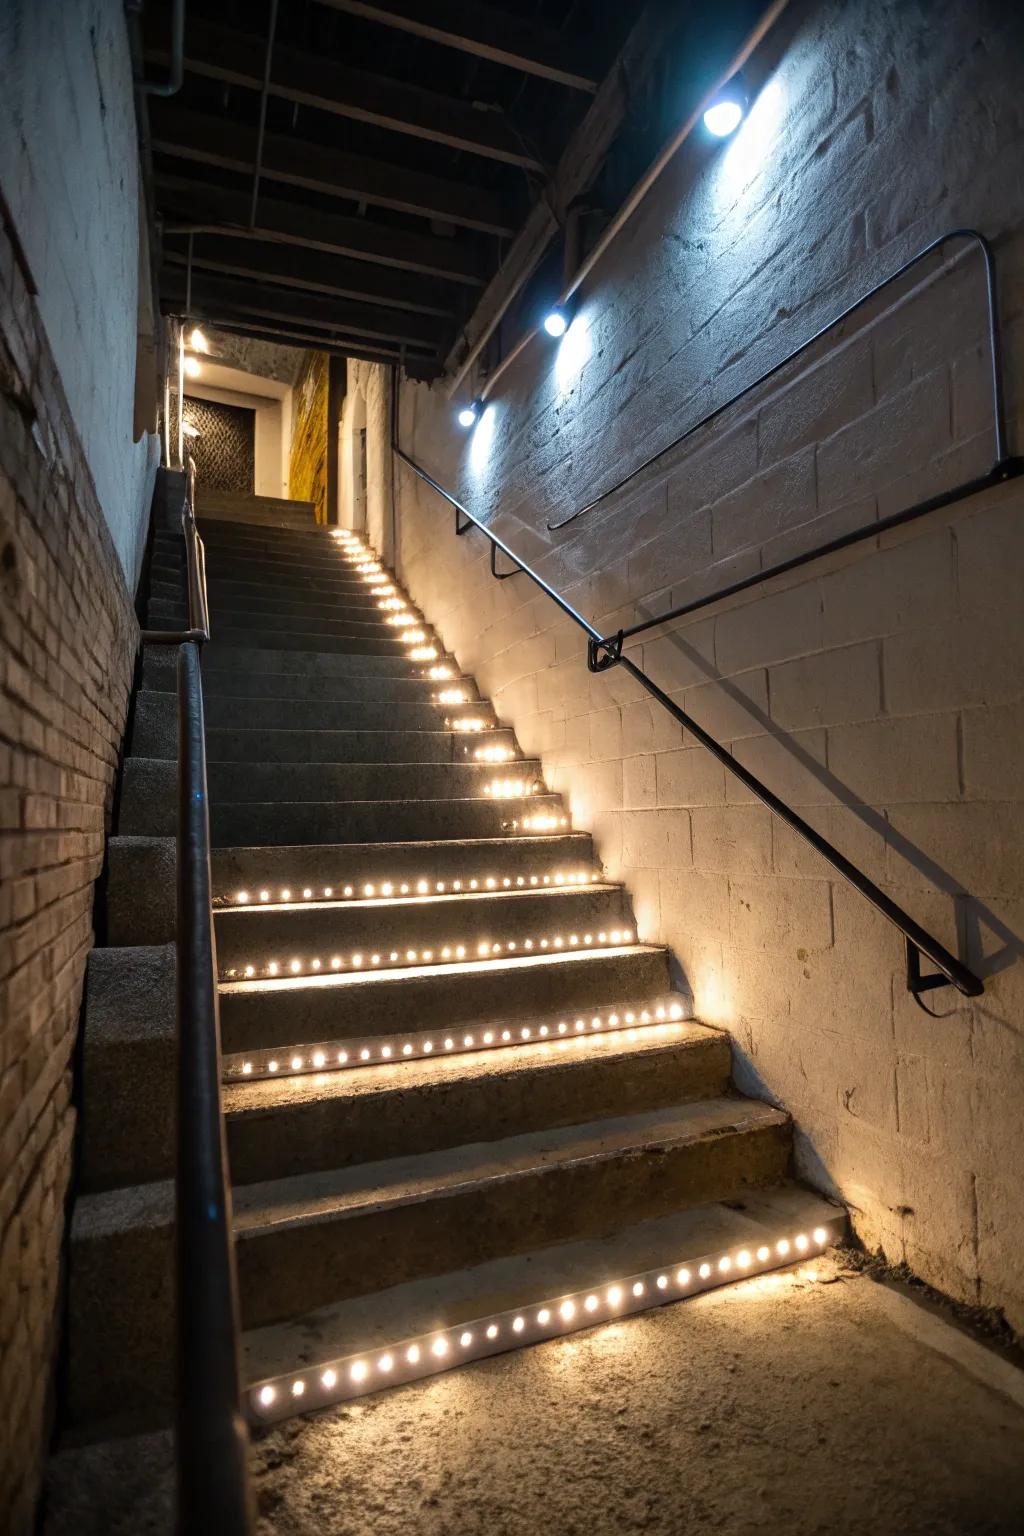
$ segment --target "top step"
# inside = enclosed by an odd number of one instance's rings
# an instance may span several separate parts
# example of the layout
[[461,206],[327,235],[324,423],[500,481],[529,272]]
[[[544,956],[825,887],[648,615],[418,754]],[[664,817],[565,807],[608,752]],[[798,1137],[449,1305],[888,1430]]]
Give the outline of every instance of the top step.
[[205,488],[201,484],[197,486],[196,503],[197,516],[200,520],[213,519],[266,526],[312,530],[316,529],[315,508],[313,502],[242,494]]

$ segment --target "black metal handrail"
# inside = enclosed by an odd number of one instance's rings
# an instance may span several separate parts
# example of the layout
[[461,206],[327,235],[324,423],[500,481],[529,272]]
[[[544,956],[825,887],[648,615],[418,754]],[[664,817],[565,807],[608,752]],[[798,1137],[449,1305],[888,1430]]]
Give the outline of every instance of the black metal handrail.
[[[392,389],[391,432],[393,454],[455,509],[455,533],[462,534],[474,527],[490,541],[492,570],[499,549],[588,636],[588,668],[597,673],[618,665],[624,668],[655,700],[762,803],[816,851],[880,913],[901,932],[905,940],[907,988],[919,1003],[922,993],[950,983],[966,996],[979,996],[984,990],[982,981],[864,873],[774,793],[682,709],[628,657],[622,654],[621,645],[607,639],[546,581],[419,464],[401,448],[399,438],[399,392],[395,378]],[[921,974],[921,955],[926,956],[939,974]]]
[[209,814],[200,649],[210,635],[204,547],[196,529],[194,506],[195,464],[189,459],[182,519],[188,590],[188,628],[181,632],[143,631],[142,643],[178,645],[177,1019],[176,1311],[177,1341],[176,1446],[178,1530],[186,1536],[215,1531],[221,1536],[249,1536],[256,1523],[248,1470],[248,1433],[241,1405],[238,1347],[239,1311],[232,1227],[231,1190],[221,1102],[221,1047],[212,902]]
[[867,305],[882,291],[896,282],[937,251],[953,241],[964,240],[977,245],[981,250],[985,271],[993,409],[994,463],[997,468],[1007,460],[995,260],[990,240],[971,227],[958,227],[939,236],[866,291],[862,295],[768,369],[628,472],[584,505],[561,520],[547,523],[548,532],[558,531],[601,505],[687,440],[708,426],[810,349],[825,336]]

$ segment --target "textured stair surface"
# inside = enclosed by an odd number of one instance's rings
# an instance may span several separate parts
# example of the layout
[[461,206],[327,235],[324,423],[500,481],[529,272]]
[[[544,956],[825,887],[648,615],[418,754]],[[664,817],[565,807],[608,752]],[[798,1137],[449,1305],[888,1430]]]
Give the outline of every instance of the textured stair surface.
[[[687,1000],[674,992],[668,953],[637,935],[627,891],[603,872],[589,833],[571,827],[566,807],[426,623],[382,573],[312,522],[312,508],[200,495],[214,634],[203,661],[227,1137],[233,1182],[239,1277],[250,1381],[553,1293],[652,1263],[832,1208],[788,1184],[792,1133],[785,1113],[732,1091],[728,1038],[687,1018]],[[75,1420],[100,1422],[127,1413],[166,1416],[171,1394],[170,1258],[173,1238],[174,856],[177,732],[173,651],[145,649],[110,863],[108,941],[117,947],[94,955],[87,997],[82,1191],[74,1216],[70,1294],[69,1395]],[[155,531],[150,574],[150,617],[163,626],[185,621],[183,547],[169,515]],[[393,616],[410,615],[423,637],[407,643]]]

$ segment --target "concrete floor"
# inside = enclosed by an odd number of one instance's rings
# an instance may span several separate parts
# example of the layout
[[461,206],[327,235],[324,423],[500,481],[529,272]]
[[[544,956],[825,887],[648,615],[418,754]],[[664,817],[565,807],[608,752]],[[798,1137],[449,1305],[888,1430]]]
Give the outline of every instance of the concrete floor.
[[[567,1339],[491,1360],[264,1434],[252,1448],[261,1536],[409,1536],[569,1536],[779,1532],[791,1536],[858,1531],[927,1536],[1020,1532],[1024,1527],[1024,1373],[913,1300],[825,1258],[814,1267],[736,1286]],[[167,1437],[62,1452],[51,1464],[45,1536],[123,1536],[170,1531]]]

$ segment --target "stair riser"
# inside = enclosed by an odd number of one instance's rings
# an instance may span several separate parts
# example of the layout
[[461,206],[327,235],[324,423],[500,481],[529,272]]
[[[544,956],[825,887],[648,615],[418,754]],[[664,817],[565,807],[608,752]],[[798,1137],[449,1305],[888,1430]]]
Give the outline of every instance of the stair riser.
[[[482,800],[364,802],[352,805],[326,803],[290,804],[260,803],[213,806],[211,815],[212,839],[215,847],[277,846],[303,844],[385,843],[500,837],[509,825],[508,812],[497,804]],[[135,805],[122,810],[121,831],[145,835],[168,835],[172,818],[159,805]],[[531,804],[534,811],[564,817],[564,809],[558,796],[535,797]]]
[[[263,584],[247,584],[222,582],[208,583],[211,610],[219,613],[226,610],[245,611],[255,614],[287,614],[292,612],[327,618],[343,616],[382,621],[391,610],[381,607],[381,601],[365,588],[360,589],[318,592],[305,583],[269,589]],[[416,617],[416,610],[410,605],[404,610]]]
[[783,1125],[676,1144],[669,1142],[569,1163],[554,1163],[488,1183],[487,1188],[467,1188],[401,1205],[298,1226],[240,1233],[237,1248],[243,1327],[265,1326],[366,1291],[369,1284],[376,1289],[526,1251],[553,1242],[593,1236],[622,1225],[711,1201],[736,1196],[745,1188],[768,1184],[785,1176],[790,1160],[790,1130]]
[[[376,763],[366,764],[274,763],[250,762],[243,766],[211,763],[207,774],[212,807],[253,802],[337,802],[408,801],[411,807],[417,800],[463,799],[490,801],[485,788],[495,780],[512,779],[534,785],[541,783],[538,761],[529,759],[504,766],[461,763],[429,764]],[[529,797],[498,801],[511,817],[531,804]],[[341,803],[338,809],[346,813],[354,807]]]
[[226,649],[236,646],[251,649],[310,651],[331,654],[390,656],[396,658],[404,656],[410,648],[397,639],[387,638],[378,639],[356,635],[329,635],[314,633],[224,626],[218,631],[214,620],[210,628],[218,644]]
[[233,903],[240,891],[247,891],[255,900],[263,887],[276,902],[284,888],[295,892],[296,900],[307,887],[320,897],[329,886],[339,899],[347,884],[357,893],[368,881],[377,886],[384,880],[414,885],[429,874],[433,886],[439,880],[485,880],[489,876],[512,879],[551,876],[559,872],[588,873],[596,866],[591,835],[578,833],[565,836],[385,846],[356,844],[339,847],[214,848],[212,856],[214,899]]
[[368,950],[405,955],[408,949],[463,944],[473,956],[480,941],[514,942],[601,931],[633,924],[622,889],[589,889],[544,893],[522,893],[511,896],[428,898],[391,902],[367,901],[304,907],[258,907],[251,911],[220,909],[215,916],[218,963],[222,977],[249,964],[261,969],[272,959],[285,964],[293,957],[320,958],[326,965],[334,954],[345,957]]
[[347,986],[292,985],[284,982],[259,988],[226,986],[220,996],[223,1050],[229,1053],[396,1035],[404,1029],[448,1031],[473,1024],[479,1030],[490,1020],[531,1019],[534,1015],[607,1006],[636,1007],[669,989],[667,961],[664,951],[638,949],[563,961],[558,964],[500,968],[474,964],[459,971],[439,967],[436,972],[375,976]]
[[272,582],[279,577],[298,579],[339,578],[366,589],[365,576],[380,574],[393,581],[393,573],[383,566],[379,572],[359,570],[356,565],[339,559],[330,548],[321,553],[305,552],[298,554],[229,549],[205,542],[208,573],[212,576],[238,580],[258,579]]
[[[333,685],[361,678],[363,687],[369,679],[375,683],[389,679],[420,683],[425,687],[437,688],[459,676],[455,663],[442,661],[452,671],[453,679],[435,681],[428,676],[431,663],[415,662],[404,656],[383,656],[264,650],[218,645],[216,639],[204,649],[203,667],[204,685],[208,673],[214,680],[227,676],[234,679],[255,678],[267,691],[283,689],[286,696],[306,678],[326,681]],[[175,692],[176,655],[164,647],[146,647],[144,658],[144,685],[165,691]]]
[[[206,736],[208,763],[250,763],[257,753],[263,763],[337,764],[412,763],[434,764],[465,763],[467,750],[463,738],[444,730],[333,730],[295,727],[279,731],[255,726],[232,730],[208,726]],[[136,716],[132,733],[132,752],[139,756],[169,758],[177,757],[177,721],[162,710],[163,718]],[[487,733],[487,744],[515,751],[514,739],[509,731],[497,730]]]
[[173,941],[176,928],[176,842],[172,835],[160,838],[111,837],[107,843],[108,875],[106,887],[107,943],[116,947],[166,944]]
[[[414,685],[397,683],[387,680],[366,689],[364,697],[337,703],[288,699],[234,699],[210,695],[205,698],[205,719],[209,730],[309,731],[410,732],[449,732],[445,722],[466,717],[494,723],[492,710],[478,701],[447,707],[429,702],[429,694],[420,688],[418,701]],[[510,731],[470,740],[463,734],[458,737],[459,749],[511,740]]]
[[[211,591],[259,600],[298,599],[305,593],[316,594],[319,601],[331,599],[375,602],[373,586],[362,574],[324,564],[312,565],[274,562],[270,560],[237,562],[213,558],[207,550],[207,581]],[[151,579],[177,584],[185,580],[186,566],[184,552],[167,550],[155,552],[150,569]],[[390,582],[394,578],[384,573]]]
[[698,1044],[624,1055],[614,1060],[596,1058],[559,1061],[543,1072],[516,1072],[435,1083],[409,1093],[390,1090],[263,1112],[229,1114],[227,1122],[230,1167],[236,1185],[432,1151],[621,1114],[635,1113],[725,1093],[729,1081],[730,1055],[727,1039],[710,1035]]
[[[247,630],[255,626],[268,635],[283,631],[294,634],[307,634],[312,637],[339,637],[350,636],[389,641],[399,638],[399,632],[376,614],[364,618],[336,612],[333,617],[326,618],[304,612],[298,604],[290,614],[268,614],[250,609],[232,609],[210,604],[211,617],[221,638],[227,639],[235,630]],[[149,606],[149,620],[175,620],[183,609],[183,604],[153,600]]]

